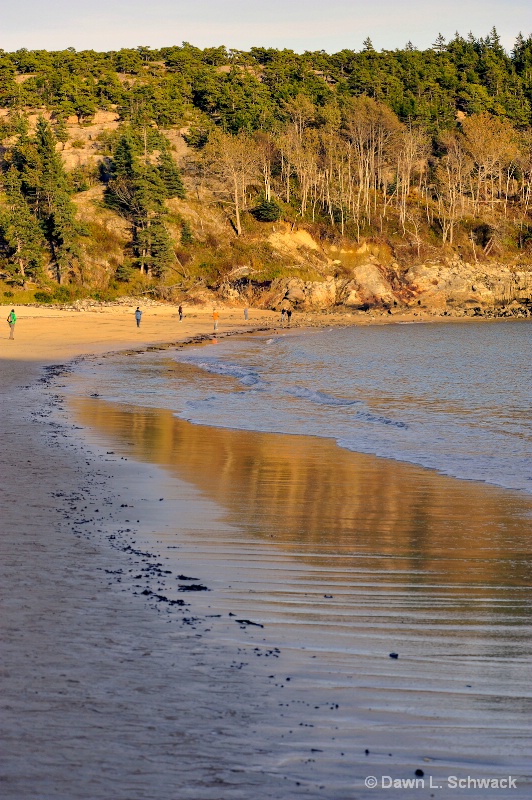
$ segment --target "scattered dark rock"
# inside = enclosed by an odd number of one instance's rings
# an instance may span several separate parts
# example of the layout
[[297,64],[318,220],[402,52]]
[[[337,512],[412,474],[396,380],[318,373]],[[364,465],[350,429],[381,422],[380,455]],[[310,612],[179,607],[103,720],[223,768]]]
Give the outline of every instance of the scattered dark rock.
[[418,768],[417,770],[416,768],[415,775],[418,777],[422,777],[424,776],[424,772],[423,770]]
[[[235,621],[240,624],[243,625],[249,625],[264,628],[264,624],[254,622],[246,619],[236,619]],[[235,615],[229,614],[233,617]]]
[[394,652],[391,652],[389,655],[389,657],[393,659],[397,659],[399,658],[399,654]]

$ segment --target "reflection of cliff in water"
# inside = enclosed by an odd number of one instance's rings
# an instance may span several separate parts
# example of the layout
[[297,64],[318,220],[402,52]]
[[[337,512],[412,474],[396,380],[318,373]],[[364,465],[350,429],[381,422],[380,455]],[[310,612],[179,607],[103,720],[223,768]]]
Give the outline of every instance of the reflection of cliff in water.
[[100,400],[77,399],[75,408],[82,421],[116,442],[130,456],[167,467],[227,510],[228,521],[273,541],[276,547],[298,553],[298,557],[339,569],[364,559],[364,570],[376,569],[380,575],[389,571],[414,586],[466,584],[470,588],[490,585],[490,596],[506,593],[509,587],[529,587],[531,575],[530,539],[532,502],[529,496],[450,478],[414,466],[342,450],[332,440],[223,429],[195,425],[174,417],[171,411],[116,407]]

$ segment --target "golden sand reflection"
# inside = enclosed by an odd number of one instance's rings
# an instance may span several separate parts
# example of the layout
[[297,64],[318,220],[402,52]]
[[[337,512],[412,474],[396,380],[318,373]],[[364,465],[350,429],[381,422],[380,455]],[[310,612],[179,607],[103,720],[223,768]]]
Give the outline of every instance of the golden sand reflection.
[[296,554],[303,560],[341,570],[365,557],[369,569],[373,558],[379,574],[408,574],[412,587],[436,583],[440,586],[491,586],[495,592],[531,585],[530,533],[532,529],[532,499],[528,495],[450,478],[416,466],[346,451],[327,439],[223,429],[197,425],[175,418],[171,411],[114,405],[85,397],[73,401],[80,422],[95,429],[124,453],[138,460],[162,465],[225,509],[227,521],[272,542],[272,546]]

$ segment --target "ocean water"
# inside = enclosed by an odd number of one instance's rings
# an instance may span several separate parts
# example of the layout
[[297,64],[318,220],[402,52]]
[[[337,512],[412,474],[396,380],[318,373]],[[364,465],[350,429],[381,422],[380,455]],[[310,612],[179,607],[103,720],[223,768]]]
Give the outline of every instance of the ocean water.
[[[420,767],[443,786],[448,775],[472,778],[518,776],[518,787],[511,795],[522,800],[531,796],[531,632],[532,537],[530,324],[396,325],[229,338],[202,346],[116,355],[82,362],[73,383],[73,412],[111,461],[125,457],[164,468],[164,504],[150,504],[141,489],[125,508],[111,509],[118,530],[134,515],[150,534],[145,547],[164,561],[169,572],[164,586],[150,587],[178,599],[176,574],[193,576],[212,590],[195,595],[190,613],[203,615],[213,635],[238,653],[237,669],[264,665],[269,701],[280,714],[253,734],[270,770],[300,783],[305,796],[338,800],[383,796],[383,791],[365,787],[365,776],[410,777]],[[466,796],[485,800],[487,790],[471,788]],[[289,784],[286,800],[301,796],[296,784]],[[164,506],[167,523],[157,523],[158,507]],[[238,619],[252,620],[264,627],[236,625]],[[412,799],[412,790],[396,790],[397,797]],[[442,800],[457,792],[441,791]]]
[[312,435],[334,439],[342,448],[424,466],[447,475],[532,492],[532,324],[500,323],[496,324],[421,324],[362,327],[222,340],[214,345],[133,356],[118,356],[109,361],[84,366],[85,378],[93,381],[100,396],[113,402],[171,409],[181,418],[199,424],[238,429]]

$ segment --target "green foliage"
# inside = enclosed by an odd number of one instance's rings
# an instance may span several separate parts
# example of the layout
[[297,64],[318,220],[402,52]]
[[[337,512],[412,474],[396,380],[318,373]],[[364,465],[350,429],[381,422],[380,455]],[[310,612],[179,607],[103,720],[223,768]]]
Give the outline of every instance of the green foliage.
[[3,248],[10,270],[23,281],[28,277],[34,278],[40,274],[43,265],[42,252],[43,239],[42,232],[37,221],[23,195],[20,176],[15,168],[11,167],[5,175],[4,186],[6,197],[5,211],[0,216],[0,244]]
[[160,153],[157,165],[151,164],[148,159],[150,145],[159,143],[160,139],[150,140],[144,136],[144,154],[141,150],[142,141],[128,130],[117,141],[110,164],[110,179],[106,188],[105,199],[108,206],[126,218],[131,226],[131,247],[135,263],[142,274],[161,276],[175,259],[172,242],[164,222],[167,212],[164,201],[170,197],[184,197],[184,189],[179,172],[169,152],[165,149]]
[[40,290],[34,291],[34,298],[36,302],[49,304],[54,303],[69,303],[78,297],[78,292],[74,289],[70,287],[61,285],[57,285],[47,291]]
[[97,183],[99,179],[99,171],[97,167],[93,165],[88,164],[75,167],[68,174],[69,184],[73,192],[77,193],[86,191]]
[[56,140],[64,146],[69,140],[69,136],[65,117],[62,115],[58,115],[55,120],[53,130]]
[[[0,122],[4,153],[0,215],[0,260],[13,285],[52,271],[61,283],[82,275],[82,250],[93,260],[107,259],[113,268],[123,260],[121,236],[116,237],[108,250],[92,228],[84,245],[71,196],[103,181],[106,204],[129,222],[130,234],[126,260],[117,269],[117,281],[163,275],[176,262],[170,229],[191,261],[185,269],[193,274],[201,263],[210,280],[235,265],[235,250],[224,252],[223,235],[210,242],[208,232],[197,242],[187,221],[168,217],[166,200],[185,197],[184,183],[164,131],[171,126],[185,129],[186,142],[204,155],[187,159],[188,179],[213,194],[226,214],[234,202],[245,238],[262,234],[260,222],[288,221],[315,226],[328,238],[379,233],[399,243],[422,235],[433,244],[452,236],[481,251],[509,241],[522,253],[530,251],[529,202],[532,107],[532,37],[517,36],[512,53],[506,53],[494,28],[484,38],[436,36],[432,48],[419,52],[411,42],[402,49],[377,52],[368,37],[360,52],[346,49],[334,54],[258,48],[245,52],[219,47],[200,49],[188,43],[159,50],[141,47],[102,53],[86,50],[0,52],[0,103],[9,113]],[[117,112],[121,125],[98,135],[97,148],[102,159],[98,175],[92,167],[80,166],[65,174],[60,151],[70,139],[67,118],[76,115],[79,124],[87,124],[98,109]],[[47,109],[31,133],[23,108]],[[459,199],[448,181],[454,174],[460,186]],[[280,267],[264,252],[271,275]],[[225,147],[208,158],[218,137]],[[78,134],[71,146],[90,143]],[[239,153],[232,151],[238,142],[245,142]],[[240,176],[231,183],[231,169]],[[490,153],[485,147],[491,130]]]
[[166,194],[168,198],[179,198],[184,199],[186,195],[181,175],[173,158],[170,152],[166,149],[161,152],[158,161],[159,174],[166,189]]
[[121,283],[126,283],[130,281],[135,271],[133,266],[129,261],[125,260],[117,266],[115,273],[115,280]]
[[52,293],[39,290],[34,293],[34,298],[37,303],[52,303],[53,301]]
[[[25,204],[31,213],[30,218],[37,221],[48,246],[51,259],[55,267],[57,278],[60,283],[67,278],[80,261],[79,237],[80,231],[75,218],[75,207],[70,198],[71,188],[60,157],[56,150],[57,141],[49,123],[42,116],[38,119],[34,137],[30,139],[23,135],[19,136],[18,142],[13,149],[12,160],[14,172],[10,170],[13,187],[18,181],[19,190]],[[36,234],[30,238],[30,242],[35,240]],[[29,216],[25,224],[30,225]]]
[[135,145],[131,135],[127,131],[118,141],[114,150],[112,158],[112,174],[114,178],[132,179],[134,173],[133,166],[134,163]]
[[135,245],[138,253],[137,262],[142,271],[143,267],[147,273],[156,277],[161,277],[175,260],[173,245],[169,234],[163,222],[159,219],[137,230]]
[[268,201],[264,200],[253,209],[253,214],[258,221],[265,222],[274,222],[279,220],[282,214],[282,208],[274,201]]
[[[410,43],[402,49],[377,52],[368,37],[360,52],[345,49],[332,55],[321,51],[298,54],[290,50],[254,47],[249,52],[229,51],[224,47],[200,49],[189,44],[152,50],[148,48],[127,48],[107,53],[67,50],[54,52],[21,50],[0,55],[0,104],[9,108],[46,107],[61,116],[76,115],[80,124],[90,120],[96,110],[117,107],[122,120],[137,126],[144,124],[162,127],[183,125],[199,111],[227,131],[271,129],[283,118],[283,104],[302,93],[319,108],[336,98],[364,94],[386,103],[403,120],[420,120],[436,131],[454,124],[457,109],[471,114],[486,111],[507,117],[519,125],[530,125],[532,94],[532,40],[519,34],[511,55],[506,53],[494,28],[483,38],[456,36],[448,42],[439,34],[430,50],[419,51]],[[23,83],[16,83],[17,74],[25,77]],[[58,130],[57,140],[64,141]]]
[[187,220],[181,220],[181,245],[185,246],[193,244],[194,238],[190,224]]

